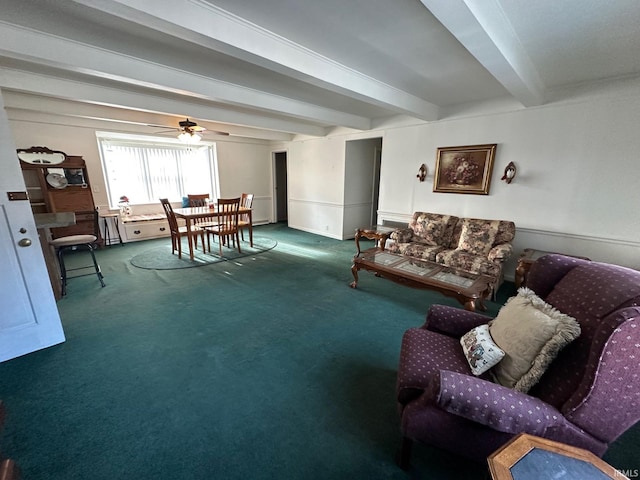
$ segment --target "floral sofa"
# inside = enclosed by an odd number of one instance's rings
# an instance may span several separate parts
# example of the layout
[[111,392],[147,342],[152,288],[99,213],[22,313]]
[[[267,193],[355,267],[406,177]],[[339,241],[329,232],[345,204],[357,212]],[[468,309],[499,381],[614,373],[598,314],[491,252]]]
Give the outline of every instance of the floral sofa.
[[408,226],[391,232],[386,248],[391,252],[431,261],[474,273],[489,275],[496,279],[495,290],[499,287],[503,280],[503,265],[512,253],[513,247],[511,243],[515,235],[515,225],[512,221],[464,218],[448,215],[424,212],[415,212]]

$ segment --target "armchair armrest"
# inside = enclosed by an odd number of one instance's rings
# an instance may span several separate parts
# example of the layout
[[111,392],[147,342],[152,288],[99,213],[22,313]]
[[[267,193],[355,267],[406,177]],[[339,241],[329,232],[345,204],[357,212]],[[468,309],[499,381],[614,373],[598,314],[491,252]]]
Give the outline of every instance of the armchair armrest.
[[566,420],[558,410],[539,399],[503,386],[473,376],[445,370],[440,370],[437,380],[439,384],[434,386],[432,393],[438,406],[448,412],[489,427],[498,431],[514,434],[524,432],[542,437],[550,427],[555,427],[566,424]]
[[501,262],[505,261],[512,255],[513,249],[512,244],[508,243],[504,243],[495,246],[490,250],[487,256],[490,261],[494,261],[497,260]]
[[461,337],[469,331],[477,326],[488,323],[493,318],[486,315],[465,310],[460,308],[443,305],[434,304],[429,309],[423,328],[446,335],[457,338]]
[[390,233],[389,238],[399,243],[406,243],[410,241],[413,235],[413,230],[409,227],[405,228],[397,229]]

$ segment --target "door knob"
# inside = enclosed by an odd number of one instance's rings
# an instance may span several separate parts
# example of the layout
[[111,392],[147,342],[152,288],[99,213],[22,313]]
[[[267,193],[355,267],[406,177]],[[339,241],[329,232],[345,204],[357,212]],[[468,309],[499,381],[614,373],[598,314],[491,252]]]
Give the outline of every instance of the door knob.
[[22,247],[27,247],[31,246],[32,242],[30,239],[26,238],[22,239],[17,244]]

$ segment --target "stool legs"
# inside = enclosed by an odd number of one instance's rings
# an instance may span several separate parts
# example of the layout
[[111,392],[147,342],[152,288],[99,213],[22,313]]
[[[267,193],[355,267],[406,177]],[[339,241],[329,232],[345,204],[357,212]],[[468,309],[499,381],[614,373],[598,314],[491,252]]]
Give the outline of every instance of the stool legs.
[[[64,259],[64,252],[68,250],[76,250],[83,247],[87,249],[91,256],[94,270],[102,287],[105,287],[104,278],[99,265],[96,259],[93,245],[89,244],[84,244],[82,245],[76,245],[68,247],[62,247],[58,249],[57,254],[61,272],[62,296],[66,296],[66,287],[68,278],[66,265]],[[84,269],[91,266],[84,266],[71,269],[69,271]],[[86,274],[82,275],[77,275],[78,277],[83,276],[90,275],[92,274]]]

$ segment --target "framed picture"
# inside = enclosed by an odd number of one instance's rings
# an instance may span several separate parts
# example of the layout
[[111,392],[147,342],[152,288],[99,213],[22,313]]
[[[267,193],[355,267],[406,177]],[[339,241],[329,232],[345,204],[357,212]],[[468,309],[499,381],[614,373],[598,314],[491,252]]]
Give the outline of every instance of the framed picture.
[[478,145],[457,147],[443,147],[437,149],[437,155],[434,179],[434,192],[449,193],[459,193],[487,195],[489,190],[496,148],[497,144]]

